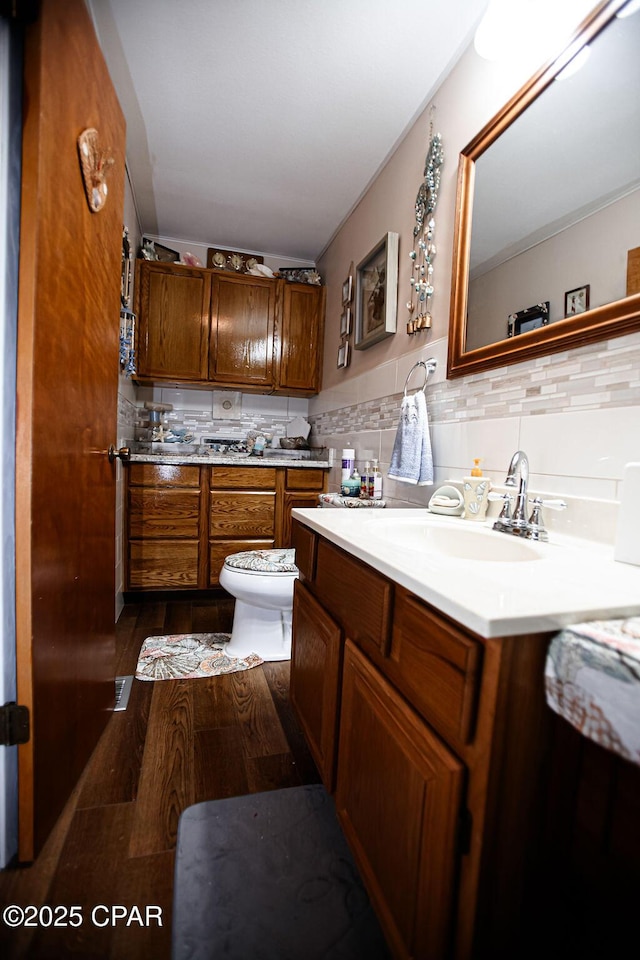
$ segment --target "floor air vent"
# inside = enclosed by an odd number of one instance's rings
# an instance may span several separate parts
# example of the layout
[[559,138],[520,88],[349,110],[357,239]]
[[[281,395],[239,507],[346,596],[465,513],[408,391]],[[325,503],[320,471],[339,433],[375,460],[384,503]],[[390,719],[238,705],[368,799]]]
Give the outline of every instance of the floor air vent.
[[123,711],[127,709],[133,679],[133,675],[115,678],[115,711]]

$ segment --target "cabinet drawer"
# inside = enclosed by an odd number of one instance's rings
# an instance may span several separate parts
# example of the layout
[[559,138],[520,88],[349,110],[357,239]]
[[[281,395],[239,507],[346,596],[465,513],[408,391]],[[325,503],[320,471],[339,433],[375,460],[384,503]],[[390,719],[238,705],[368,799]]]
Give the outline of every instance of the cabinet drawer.
[[481,669],[482,647],[480,642],[462,632],[436,614],[425,604],[399,591],[396,604],[396,614],[389,662],[389,675],[418,711],[444,736],[466,744],[472,736]]
[[200,487],[200,467],[194,466],[139,463],[131,463],[128,467],[130,485],[145,486],[166,486],[189,487]]
[[317,593],[326,607],[343,627],[347,636],[365,645],[370,644],[386,656],[388,650],[393,596],[393,586],[386,578],[354,558],[320,538],[317,549],[316,574],[315,582]]
[[273,539],[253,539],[249,540],[233,539],[211,541],[209,547],[209,586],[216,586],[219,582],[219,575],[226,557],[232,554],[244,551],[272,549],[274,545]]
[[276,468],[250,467],[222,467],[214,467],[211,472],[211,489],[264,489],[275,490],[276,482]]
[[306,468],[286,468],[286,490],[316,490],[322,493],[324,486],[324,471],[320,469]]
[[132,487],[129,491],[129,537],[134,538],[197,538],[199,529],[199,513],[200,495],[198,490],[184,490]]
[[129,546],[129,588],[181,588],[198,586],[198,541],[132,541]]
[[222,491],[212,491],[210,499],[210,537],[274,537],[275,493],[257,493],[241,491],[226,492]]

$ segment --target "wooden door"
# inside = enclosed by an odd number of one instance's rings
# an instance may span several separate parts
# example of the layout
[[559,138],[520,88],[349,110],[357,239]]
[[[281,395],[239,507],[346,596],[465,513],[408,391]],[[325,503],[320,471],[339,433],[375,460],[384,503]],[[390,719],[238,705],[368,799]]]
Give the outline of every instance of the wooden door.
[[347,640],[344,657],[336,795],[337,812],[395,957],[440,958],[448,955],[457,868],[456,851],[464,767],[355,646]]
[[283,306],[279,334],[280,355],[278,381],[278,390],[306,394],[317,394],[320,389],[326,288],[317,286],[284,282]]
[[243,276],[215,274],[213,282],[211,346],[209,366],[210,379],[231,385],[273,387],[273,362],[275,305],[277,284],[274,280]]
[[[120,273],[124,181],[125,124],[83,0],[43,0],[38,20],[27,28],[26,42],[18,338],[18,408],[16,472],[17,661],[19,702],[29,707],[32,725],[31,740],[19,748],[19,859],[29,861],[38,853],[70,794],[109,717],[114,700],[115,465],[108,461],[107,448],[116,441]],[[102,149],[115,160],[108,177],[108,198],[103,210],[91,212],[85,194],[78,157],[77,138],[85,128],[96,128]]]
[[183,382],[207,380],[210,322],[211,274],[205,270],[149,261],[137,261],[135,293],[138,322],[137,341],[137,379],[165,379]]

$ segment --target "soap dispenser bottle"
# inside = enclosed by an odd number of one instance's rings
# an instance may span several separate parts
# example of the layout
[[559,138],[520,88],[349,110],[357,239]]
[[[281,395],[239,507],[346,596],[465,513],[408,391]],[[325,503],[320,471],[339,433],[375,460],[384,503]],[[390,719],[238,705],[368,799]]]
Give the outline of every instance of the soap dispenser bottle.
[[364,472],[361,476],[360,497],[366,500],[369,496],[369,482],[370,466],[370,462],[367,460],[365,464]]
[[484,477],[480,466],[481,458],[474,458],[474,463],[469,476],[463,477],[464,506],[464,518],[473,521],[481,521],[485,519],[488,503],[488,495],[491,484],[489,478]]

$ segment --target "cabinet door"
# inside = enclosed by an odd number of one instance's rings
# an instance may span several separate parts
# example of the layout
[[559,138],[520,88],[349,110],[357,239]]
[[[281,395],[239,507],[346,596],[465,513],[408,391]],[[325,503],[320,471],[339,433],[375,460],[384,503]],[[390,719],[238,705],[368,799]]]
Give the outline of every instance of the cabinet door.
[[318,393],[320,389],[325,301],[326,292],[324,287],[301,284],[284,283],[283,308],[279,334],[280,348],[279,372],[277,385],[280,390],[291,390],[306,393]]
[[137,378],[148,378],[187,381],[202,381],[208,378],[208,356],[210,323],[211,275],[208,271],[158,262],[137,261],[136,292],[137,338]]
[[456,869],[456,838],[460,810],[463,766],[354,645],[347,640],[344,659],[336,795],[336,810],[395,957],[445,957],[448,951]]
[[209,368],[211,380],[237,385],[273,386],[273,348],[276,284],[273,280],[242,276],[214,274],[212,304],[212,327]]
[[318,506],[317,493],[305,492],[290,492],[286,491],[283,496],[282,526],[281,539],[281,546],[287,548],[293,546],[292,537],[292,522],[291,511],[295,508],[313,508]]
[[341,639],[341,631],[339,627],[300,582],[296,580],[293,613],[293,637],[290,682],[290,698],[325,786],[331,792],[334,785],[334,780]]

